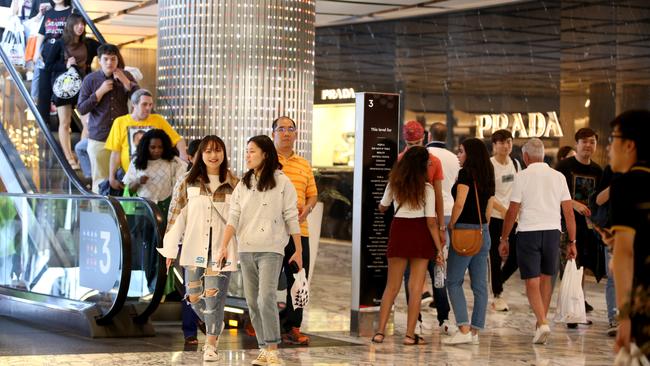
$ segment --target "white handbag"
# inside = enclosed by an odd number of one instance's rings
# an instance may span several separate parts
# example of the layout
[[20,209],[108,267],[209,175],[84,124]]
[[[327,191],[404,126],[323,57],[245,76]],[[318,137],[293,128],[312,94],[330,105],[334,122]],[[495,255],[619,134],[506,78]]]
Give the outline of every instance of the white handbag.
[[59,75],[55,80],[53,87],[53,92],[55,96],[61,99],[68,99],[72,98],[78,94],[81,88],[82,83],[82,79],[75,66],[71,67],[65,72]]

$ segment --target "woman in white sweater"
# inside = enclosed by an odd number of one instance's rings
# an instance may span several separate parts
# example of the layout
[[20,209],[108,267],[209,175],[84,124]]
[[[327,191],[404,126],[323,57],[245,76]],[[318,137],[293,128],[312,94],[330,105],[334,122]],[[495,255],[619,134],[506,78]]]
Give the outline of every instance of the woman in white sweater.
[[296,250],[289,262],[294,262],[302,269],[302,252],[297,205],[297,196],[294,186],[281,170],[281,166],[272,140],[267,136],[260,135],[249,139],[246,152],[246,163],[248,170],[233,192],[228,223],[225,230],[217,261],[226,256],[232,237],[236,234],[238,241],[238,248],[244,284],[244,291],[251,319],[261,351],[253,365],[282,365],[276,348],[281,341],[278,311],[276,301],[276,291],[284,254],[284,249],[290,234],[293,239]]

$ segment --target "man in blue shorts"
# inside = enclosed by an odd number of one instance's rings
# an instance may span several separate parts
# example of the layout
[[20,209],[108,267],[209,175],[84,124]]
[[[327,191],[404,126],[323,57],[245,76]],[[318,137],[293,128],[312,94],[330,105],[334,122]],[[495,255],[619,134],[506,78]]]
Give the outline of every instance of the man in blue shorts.
[[565,218],[569,239],[568,258],[576,258],[575,222],[571,196],[564,176],[544,163],[544,146],[541,140],[533,137],[522,148],[524,161],[528,167],[516,175],[500,239],[499,252],[503,257],[507,257],[509,249],[508,238],[517,217],[519,215],[516,244],[517,260],[522,280],[525,280],[528,300],[537,320],[535,335],[533,339],[533,344],[545,344],[551,332],[546,316],[549,308],[552,292],[551,280],[556,273],[558,268],[561,221],[560,206]]

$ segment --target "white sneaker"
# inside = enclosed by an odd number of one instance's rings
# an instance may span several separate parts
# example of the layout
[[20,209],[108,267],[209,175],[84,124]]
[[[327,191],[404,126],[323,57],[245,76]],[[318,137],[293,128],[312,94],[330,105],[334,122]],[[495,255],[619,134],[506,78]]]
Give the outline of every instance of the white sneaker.
[[545,344],[551,332],[550,328],[548,324],[541,324],[536,330],[535,335],[533,339],[533,344]]
[[444,335],[450,336],[458,332],[458,327],[454,324],[452,323],[448,320],[444,320],[442,325],[441,326],[441,333]]
[[432,303],[433,301],[434,300],[432,295],[428,291],[422,294],[421,303],[421,307],[425,307]]
[[460,332],[457,332],[453,335],[449,337],[445,338],[442,339],[442,343],[445,344],[449,345],[462,344],[471,344],[473,341],[473,337],[471,331],[465,334],[459,331]]
[[507,302],[501,297],[496,297],[493,302],[492,305],[493,309],[497,311],[509,311],[509,308]]
[[284,365],[284,364],[282,360],[279,356],[277,350],[273,351],[267,351],[266,356],[267,364],[265,365],[272,366],[280,366]]
[[217,361],[221,358],[220,357],[215,346],[209,344],[205,344],[203,348],[203,361],[206,362],[212,362]]
[[266,350],[262,349],[259,354],[257,358],[251,362],[252,365],[263,366],[264,366],[268,365],[267,352]]
[[479,335],[478,333],[476,334],[472,334],[472,344],[474,345],[478,345],[479,343]]

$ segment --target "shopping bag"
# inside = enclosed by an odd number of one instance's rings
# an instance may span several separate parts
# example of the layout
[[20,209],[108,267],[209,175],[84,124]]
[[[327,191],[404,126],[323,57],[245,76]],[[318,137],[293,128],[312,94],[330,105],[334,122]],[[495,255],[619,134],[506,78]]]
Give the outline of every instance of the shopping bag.
[[556,322],[575,323],[587,323],[584,301],[584,295],[582,287],[583,268],[577,269],[575,260],[571,259],[566,264],[563,277],[561,282],[557,305],[555,320]]
[[18,16],[12,16],[8,21],[4,32],[0,41],[0,46],[13,65],[23,67],[25,66],[25,39],[24,28]]
[[309,300],[309,285],[307,280],[306,273],[303,267],[297,274],[293,274],[295,281],[290,291],[293,307],[294,309],[303,308],[308,304]]
[[629,351],[623,347],[619,351],[614,362],[614,366],[650,366],[650,361],[641,351],[635,342],[631,342]]
[[[122,201],[121,204],[126,215],[134,215],[136,210],[136,203],[132,201]],[[135,192],[131,193],[128,187],[129,186],[125,184],[123,192],[123,197],[129,198],[132,197],[138,197],[136,193]]]

